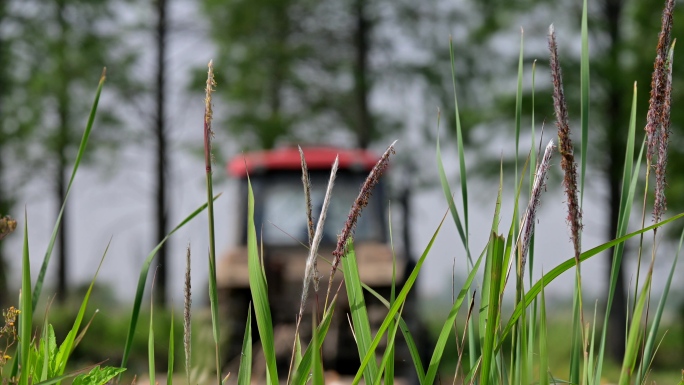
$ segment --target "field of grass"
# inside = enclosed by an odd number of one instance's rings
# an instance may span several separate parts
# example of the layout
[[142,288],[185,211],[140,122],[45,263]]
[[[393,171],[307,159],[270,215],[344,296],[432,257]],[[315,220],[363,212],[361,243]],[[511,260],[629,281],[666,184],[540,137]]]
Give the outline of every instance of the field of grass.
[[[424,359],[405,320],[417,315],[404,313],[404,306],[441,227],[441,223],[401,287],[393,287],[389,298],[379,298],[388,308],[380,327],[371,329],[363,293],[380,296],[362,282],[354,251],[353,236],[356,222],[395,150],[390,144],[363,185],[342,229],[333,255],[318,255],[322,226],[336,173],[336,163],[332,167],[329,187],[316,227],[310,226],[307,266],[303,273],[302,301],[296,324],[298,328],[311,290],[326,301],[314,311],[312,339],[303,341],[297,328],[291,337],[293,346],[288,373],[278,372],[273,325],[262,256],[254,220],[255,203],[250,184],[248,190],[247,240],[250,288],[253,302],[248,314],[239,369],[235,374],[224,371],[214,244],[214,199],[211,158],[213,67],[209,64],[203,129],[208,200],[189,215],[147,256],[140,272],[135,301],[125,317],[123,344],[118,352],[100,352],[117,360],[83,367],[75,346],[86,347],[96,324],[90,324],[89,301],[98,274],[83,296],[75,321],[58,333],[51,326],[51,312],[36,309],[61,219],[59,215],[40,272],[30,271],[29,223],[19,226],[24,242],[21,294],[18,307],[5,310],[5,326],[0,331],[0,372],[3,383],[48,385],[67,380],[79,385],[101,385],[118,379],[127,370],[140,376],[140,356],[133,366],[134,346],[147,346],[147,379],[154,385],[160,367],[167,366],[166,384],[172,385],[175,373],[185,372],[185,383],[246,384],[263,377],[268,384],[323,384],[325,379],[321,347],[328,334],[342,289],[350,303],[350,325],[355,336],[360,364],[350,383],[394,384],[395,354],[398,344],[406,344],[413,361],[401,363],[413,367],[416,383],[539,384],[562,383],[601,384],[607,377],[621,385],[650,383],[651,379],[670,384],[682,379],[678,369],[664,374],[656,357],[662,334],[661,320],[679,254],[673,260],[661,300],[650,301],[653,265],[658,256],[655,249],[640,252],[641,275],[634,280],[637,294],[626,321],[628,331],[624,359],[616,366],[606,359],[607,318],[615,293],[617,268],[622,261],[624,241],[632,238],[655,237],[660,227],[684,217],[684,213],[665,218],[665,169],[670,120],[670,99],[674,42],[670,37],[672,0],[666,5],[658,48],[644,143],[637,143],[636,91],[627,132],[620,212],[615,239],[588,250],[582,250],[582,194],[587,165],[589,92],[588,30],[585,0],[582,22],[581,141],[577,147],[571,143],[570,127],[553,27],[549,32],[550,61],[558,135],[548,143],[539,143],[533,117],[530,143],[520,143],[522,110],[529,107],[534,117],[534,106],[522,106],[523,78],[539,76],[533,67],[530,75],[524,72],[521,40],[516,107],[512,126],[515,131],[515,186],[498,185],[498,199],[492,203],[492,220],[487,244],[480,250],[472,249],[469,241],[468,192],[464,146],[456,99],[456,141],[459,157],[459,185],[454,195],[442,165],[439,140],[435,146],[439,175],[449,209],[443,220],[455,221],[454,248],[464,248],[468,261],[467,275],[446,318],[437,323],[435,337]],[[188,280],[185,310],[176,316],[142,301],[150,266],[159,247],[174,233],[206,209],[208,216],[210,309],[203,322],[193,321]],[[553,161],[561,165],[567,217],[575,254],[533,282],[531,273],[535,258],[534,237],[537,209],[548,183],[558,183],[546,177]],[[599,314],[582,301],[581,263],[611,248],[614,262],[607,303]],[[558,319],[556,311],[548,314],[544,288],[562,273],[574,271],[575,281],[572,305],[560,313],[568,316]],[[68,187],[69,192],[89,139],[105,78],[103,73]],[[500,222],[503,190],[515,195],[511,223]],[[329,284],[315,285],[315,260],[331,264]],[[210,376],[197,376],[197,350],[206,353]],[[636,206],[642,214],[642,228],[628,231],[632,208]],[[303,198],[309,201],[306,163],[302,152]],[[3,217],[2,238],[14,229],[16,221]],[[648,200],[637,203],[634,192],[643,187]],[[503,300],[505,287],[515,288],[514,300]],[[344,285],[337,289],[332,284],[335,275],[344,277]],[[652,212],[654,225],[645,226],[646,216]],[[682,335],[681,327],[673,329],[673,335]],[[658,371],[649,377],[652,363]],[[256,360],[265,362],[257,372]],[[311,208],[307,213],[314,224]],[[453,332],[458,319],[458,334]]]

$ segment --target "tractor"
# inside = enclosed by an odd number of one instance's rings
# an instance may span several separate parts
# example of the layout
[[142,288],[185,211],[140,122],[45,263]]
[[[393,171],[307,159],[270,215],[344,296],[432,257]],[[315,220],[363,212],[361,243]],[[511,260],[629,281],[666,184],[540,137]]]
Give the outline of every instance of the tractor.
[[[240,196],[234,211],[238,216],[237,245],[223,254],[217,265],[217,282],[227,330],[227,363],[233,369],[239,360],[248,308],[251,298],[248,277],[247,226],[247,195],[248,178],[251,183],[255,200],[254,219],[259,244],[263,246],[263,260],[275,337],[275,347],[279,374],[285,375],[289,366],[302,290],[302,283],[308,251],[308,229],[299,150],[295,146],[272,150],[246,153],[233,158],[227,165],[228,175],[239,180]],[[322,277],[320,291],[309,295],[306,311],[299,329],[302,344],[306,344],[311,338],[311,313],[317,302],[322,308],[328,281],[330,264],[338,233],[342,230],[350,209],[365,179],[380,157],[367,150],[324,147],[309,147],[303,149],[310,176],[314,222],[320,213],[332,165],[336,156],[339,156],[339,165],[319,251],[318,269]],[[394,254],[390,242],[387,210],[388,198],[385,184],[380,180],[358,222],[354,237],[354,247],[362,281],[388,300],[390,296],[394,270],[397,294],[412,266],[405,254]],[[360,360],[348,317],[349,308],[344,287],[340,291],[333,320],[323,347],[323,360],[325,369],[344,376],[356,373]],[[397,335],[396,354],[396,376],[409,375],[414,369],[409,353],[402,338]],[[378,328],[387,312],[386,307],[369,293],[364,293],[372,330]],[[410,295],[403,311],[410,328],[418,329],[414,297]],[[343,273],[337,272],[332,290],[340,286]],[[420,334],[418,330],[412,330],[415,336]]]

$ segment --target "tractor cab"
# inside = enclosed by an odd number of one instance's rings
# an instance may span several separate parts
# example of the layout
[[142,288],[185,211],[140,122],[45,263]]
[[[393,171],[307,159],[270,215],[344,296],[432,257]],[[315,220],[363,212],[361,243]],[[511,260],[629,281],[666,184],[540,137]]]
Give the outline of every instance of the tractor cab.
[[[240,192],[238,203],[232,210],[233,215],[239,215],[237,244],[220,257],[217,268],[217,281],[222,304],[228,319],[228,360],[239,359],[248,307],[251,300],[248,277],[247,250],[247,185],[251,183],[255,200],[254,213],[255,226],[260,245],[263,241],[263,258],[276,341],[276,352],[279,364],[288,365],[308,251],[307,220],[299,150],[295,147],[280,149],[247,153],[237,156],[228,163],[227,170],[230,176],[239,180]],[[321,290],[325,291],[329,274],[332,252],[352,206],[366,177],[379,159],[375,153],[364,150],[323,147],[303,148],[311,180],[311,194],[314,222],[318,220],[333,161],[339,155],[339,166],[325,223],[324,233],[319,250],[318,268],[322,278]],[[373,192],[369,202],[359,219],[354,236],[354,246],[362,281],[388,299],[395,265],[396,283],[402,285],[407,260],[398,254],[394,260],[388,237],[389,229],[386,212],[388,201],[382,179]],[[322,347],[325,366],[342,374],[354,373],[358,365],[358,354],[346,317],[347,299],[342,288],[335,316],[338,320],[330,327],[338,329],[331,332]],[[381,322],[386,312],[381,302],[368,297],[367,302],[372,325]],[[312,317],[305,316],[300,330],[303,340],[311,331],[311,327],[303,324]],[[315,301],[317,296],[310,294],[309,301]],[[335,278],[339,283],[343,274],[337,274]],[[307,306],[309,313],[314,307],[310,302]]]

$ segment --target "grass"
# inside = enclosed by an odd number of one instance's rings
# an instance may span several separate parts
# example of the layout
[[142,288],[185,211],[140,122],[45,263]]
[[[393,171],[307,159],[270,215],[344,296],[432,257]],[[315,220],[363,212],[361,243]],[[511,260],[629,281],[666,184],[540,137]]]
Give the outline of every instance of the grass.
[[[98,271],[79,306],[78,315],[59,344],[46,313],[40,333],[34,330],[34,317],[62,215],[57,220],[34,287],[28,245],[28,223],[24,222],[24,250],[22,256],[22,284],[18,310],[12,308],[5,312],[7,326],[0,330],[3,355],[0,364],[3,383],[52,385],[68,379],[79,385],[100,385],[119,378],[128,366],[142,310],[142,300],[151,264],[158,250],[174,233],[206,209],[208,213],[210,322],[203,327],[212,331],[214,357],[213,382],[222,385],[233,380],[246,385],[263,375],[267,384],[322,384],[325,380],[321,346],[328,335],[342,286],[332,287],[334,273],[340,269],[351,311],[350,321],[356,340],[360,363],[351,383],[394,384],[396,346],[406,344],[413,362],[402,363],[414,367],[416,382],[423,385],[443,382],[488,384],[551,383],[600,384],[606,376],[618,379],[620,384],[645,384],[658,377],[651,375],[653,359],[662,338],[661,321],[679,254],[672,261],[664,293],[657,306],[651,308],[651,286],[655,257],[664,258],[652,250],[650,266],[641,284],[636,283],[633,308],[625,322],[629,325],[625,357],[618,367],[605,359],[609,312],[616,285],[616,271],[623,259],[624,241],[651,233],[655,235],[660,227],[683,218],[684,213],[660,221],[664,213],[664,166],[666,162],[673,49],[665,16],[654,76],[658,78],[649,105],[647,136],[636,159],[636,84],[627,136],[619,219],[615,239],[588,250],[581,250],[583,190],[587,166],[589,97],[589,76],[587,12],[585,0],[582,19],[581,104],[580,124],[581,134],[579,166],[575,160],[555,38],[551,29],[550,36],[551,64],[559,139],[536,152],[534,119],[529,156],[521,167],[516,160],[514,189],[504,186],[502,169],[487,244],[478,246],[470,244],[467,167],[458,104],[454,99],[461,199],[459,210],[442,163],[439,139],[436,145],[437,166],[448,210],[403,285],[392,289],[390,298],[383,298],[362,282],[354,252],[353,235],[356,221],[395,149],[391,144],[362,187],[342,231],[331,260],[331,274],[324,307],[314,309],[311,341],[302,341],[295,332],[289,373],[277,373],[275,339],[262,252],[253,218],[256,203],[248,180],[247,242],[250,286],[253,302],[249,307],[238,374],[223,373],[215,253],[211,143],[213,68],[209,63],[203,128],[207,201],[184,219],[149,254],[142,265],[119,367],[95,365],[69,372],[73,352],[91,323],[83,324]],[[454,221],[459,239],[453,247],[463,247],[468,267],[467,276],[445,319],[437,325],[438,333],[428,361],[424,362],[405,318],[418,315],[403,313],[406,300],[447,217]],[[547,183],[555,183],[547,174],[554,156],[560,157],[574,254],[533,282],[534,229],[538,207]],[[603,313],[583,305],[581,263],[612,248],[614,259],[608,299]],[[149,381],[155,383],[157,361],[155,335],[168,335],[167,385],[172,385],[176,352],[173,313],[150,306],[147,334]],[[544,290],[556,277],[573,269],[575,275],[573,303],[565,322],[549,316]],[[628,226],[637,188],[645,172],[647,179],[653,165],[656,189],[644,189],[654,202],[653,211],[658,223],[629,231]],[[514,129],[516,154],[520,151],[521,115],[524,108],[530,108],[534,117],[534,106],[523,106],[521,94],[525,76],[521,37]],[[194,367],[190,358],[190,281],[187,275],[183,333],[186,382],[201,382],[190,375]],[[317,255],[312,214],[309,209],[309,245],[312,251],[303,282],[305,299],[316,273],[316,258],[331,257]],[[91,132],[104,79],[103,72],[67,190],[67,198]],[[366,303],[367,295],[377,296],[388,309],[379,328],[371,330]],[[501,205],[504,196],[515,196],[511,223],[500,231]],[[2,236],[7,236],[17,225],[11,218],[2,217]],[[263,354],[264,373],[254,373],[255,354]],[[515,299],[508,304],[502,294],[507,286],[515,286]],[[567,347],[563,364],[555,361],[553,352],[560,346]],[[162,313],[170,317],[170,326],[160,328],[154,319]],[[252,316],[256,322],[259,343],[253,341]],[[454,50],[450,43],[453,79],[455,79]],[[444,370],[446,360],[456,364],[452,372]],[[528,192],[530,202],[523,208],[519,204]],[[648,209],[646,199],[642,206],[642,224]],[[471,247],[481,250],[476,259],[471,257]],[[674,373],[664,381],[678,381],[679,373]],[[643,147],[647,147],[646,168],[642,162]],[[307,188],[305,162],[302,158],[305,192]],[[674,4],[670,0],[664,12],[666,16]],[[557,325],[573,332],[558,333]],[[316,233],[326,215],[322,211]],[[536,66],[531,67],[533,85]],[[562,334],[565,345],[556,340]],[[526,265],[530,270],[525,281]]]

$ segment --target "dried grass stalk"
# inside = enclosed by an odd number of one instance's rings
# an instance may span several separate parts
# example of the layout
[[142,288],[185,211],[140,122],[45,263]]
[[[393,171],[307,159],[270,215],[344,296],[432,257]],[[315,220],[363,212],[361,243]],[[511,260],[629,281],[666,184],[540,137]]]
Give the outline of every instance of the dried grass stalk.
[[534,227],[537,211],[539,207],[542,190],[544,190],[548,171],[550,167],[550,161],[555,147],[551,140],[546,147],[542,160],[537,168],[534,181],[531,195],[521,228],[522,230],[519,236],[522,237],[521,243],[519,244],[521,260],[520,265],[520,271],[523,275],[526,262],[526,258],[530,243],[531,237],[534,231]]
[[190,384],[191,362],[191,302],[192,304],[191,295],[191,249],[189,243],[188,245],[186,255],[185,283],[184,286],[184,341],[185,363],[185,367],[188,384]]
[[314,282],[314,290],[318,291],[319,278],[318,273],[315,267],[319,245],[322,239],[324,230],[324,225],[330,202],[335,179],[339,163],[339,157],[336,158],[333,164],[323,204],[315,232],[312,238],[311,246],[309,252],[306,263],[305,274],[303,281],[303,288],[302,292],[298,319],[301,320],[308,295],[311,282]]

